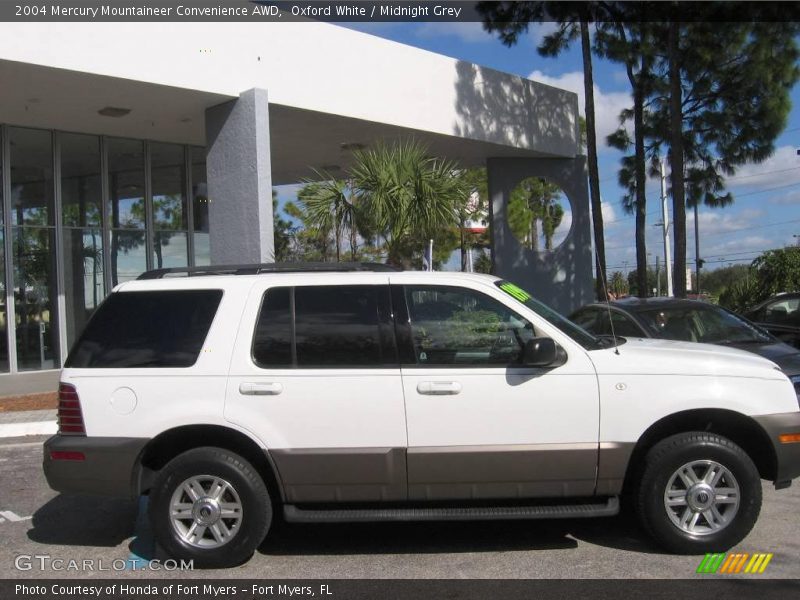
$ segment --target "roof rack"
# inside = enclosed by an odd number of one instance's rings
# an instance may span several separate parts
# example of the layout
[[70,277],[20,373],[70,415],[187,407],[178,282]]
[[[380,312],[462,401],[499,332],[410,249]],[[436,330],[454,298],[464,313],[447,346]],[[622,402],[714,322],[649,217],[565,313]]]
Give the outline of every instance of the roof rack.
[[210,275],[250,275],[264,273],[322,272],[395,272],[403,270],[391,265],[365,262],[340,262],[336,263],[316,262],[282,262],[274,263],[230,265],[166,268],[147,271],[141,274],[137,279],[142,280],[161,279],[171,274],[184,274],[188,277]]

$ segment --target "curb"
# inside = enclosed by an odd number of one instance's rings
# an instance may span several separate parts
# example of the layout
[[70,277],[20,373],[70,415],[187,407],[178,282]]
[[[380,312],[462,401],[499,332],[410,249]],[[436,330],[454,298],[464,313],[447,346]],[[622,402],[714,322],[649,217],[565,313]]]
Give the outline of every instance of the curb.
[[0,438],[5,438],[29,436],[40,435],[51,435],[57,433],[57,423],[54,421],[34,421],[36,422],[14,423],[0,424]]

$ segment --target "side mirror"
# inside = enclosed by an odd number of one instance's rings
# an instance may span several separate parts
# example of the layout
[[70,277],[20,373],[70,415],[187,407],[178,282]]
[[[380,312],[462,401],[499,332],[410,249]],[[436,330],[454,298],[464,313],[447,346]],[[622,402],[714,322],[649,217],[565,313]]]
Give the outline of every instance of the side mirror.
[[559,366],[565,362],[565,353],[558,347],[553,339],[544,337],[530,339],[525,345],[523,350],[522,363],[526,366],[540,367]]

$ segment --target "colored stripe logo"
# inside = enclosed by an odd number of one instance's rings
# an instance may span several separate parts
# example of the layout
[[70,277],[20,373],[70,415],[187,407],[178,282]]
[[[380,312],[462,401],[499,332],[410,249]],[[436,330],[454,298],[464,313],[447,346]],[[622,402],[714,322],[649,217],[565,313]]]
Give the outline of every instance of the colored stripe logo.
[[759,574],[764,573],[769,563],[773,557],[773,553],[732,553],[728,554],[720,553],[706,554],[697,569],[696,573],[707,574],[738,574],[742,573],[749,574]]

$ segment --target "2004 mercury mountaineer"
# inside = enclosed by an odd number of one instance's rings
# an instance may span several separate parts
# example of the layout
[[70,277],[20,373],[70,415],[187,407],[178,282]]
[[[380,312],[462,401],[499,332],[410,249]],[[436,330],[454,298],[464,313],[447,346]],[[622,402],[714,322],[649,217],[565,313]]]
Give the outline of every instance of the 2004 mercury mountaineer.
[[289,521],[341,521],[571,518],[617,514],[620,494],[630,493],[645,529],[667,550],[686,553],[722,551],[742,540],[753,527],[761,506],[761,478],[786,488],[800,473],[800,412],[793,384],[771,362],[746,352],[707,345],[630,339],[614,347],[572,324],[511,283],[486,275],[410,272],[359,264],[330,266],[338,273],[289,265],[188,269],[190,278],[159,270],[118,286],[97,311],[69,355],[60,382],[59,433],[45,443],[44,471],[53,490],[131,497],[149,493],[150,518],[159,542],[169,554],[206,566],[234,565],[247,559],[268,532],[275,509]]

